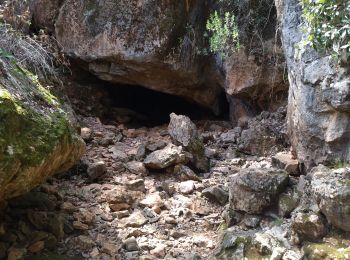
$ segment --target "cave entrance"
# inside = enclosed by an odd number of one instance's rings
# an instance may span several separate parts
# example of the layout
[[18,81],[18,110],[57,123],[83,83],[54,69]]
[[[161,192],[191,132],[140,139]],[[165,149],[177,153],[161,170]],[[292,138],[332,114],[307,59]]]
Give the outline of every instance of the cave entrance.
[[[113,85],[106,84],[105,88],[108,92],[111,99],[111,108],[116,114],[125,112],[128,113],[128,110],[132,115],[134,111],[136,116],[132,120],[134,124],[142,124],[146,126],[154,126],[164,124],[169,122],[169,115],[173,112],[177,114],[187,115],[193,120],[206,120],[223,119],[228,118],[224,111],[221,115],[216,116],[207,108],[205,108],[185,99],[180,97],[159,92],[148,89],[141,86]],[[226,99],[223,97],[223,104],[227,103]]]
[[142,86],[115,84],[110,83],[99,79],[89,73],[80,71],[74,78],[79,83],[80,93],[74,96],[81,96],[86,100],[85,105],[91,107],[90,111],[99,116],[101,120],[104,124],[118,124],[122,123],[130,127],[136,128],[145,126],[151,127],[169,123],[169,116],[171,112],[188,116],[193,120],[229,120],[229,106],[225,95],[223,93],[220,102],[222,112],[217,116],[209,109],[201,106],[184,98],[155,91],[146,88]]

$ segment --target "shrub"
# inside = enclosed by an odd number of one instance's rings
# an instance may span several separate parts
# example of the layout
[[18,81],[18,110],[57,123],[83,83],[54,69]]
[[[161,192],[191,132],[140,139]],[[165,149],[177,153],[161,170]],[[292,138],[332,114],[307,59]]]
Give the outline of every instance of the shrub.
[[210,50],[212,52],[221,54],[223,56],[233,52],[240,48],[239,33],[236,19],[234,15],[229,12],[225,12],[223,17],[220,16],[216,10],[214,13],[210,15],[209,19],[207,22],[206,27],[210,34],[209,40]]
[[346,55],[346,59],[350,59],[350,2],[346,0],[302,0],[303,16],[306,24],[305,29],[308,33],[308,37],[305,44],[310,46],[319,51],[338,57]]

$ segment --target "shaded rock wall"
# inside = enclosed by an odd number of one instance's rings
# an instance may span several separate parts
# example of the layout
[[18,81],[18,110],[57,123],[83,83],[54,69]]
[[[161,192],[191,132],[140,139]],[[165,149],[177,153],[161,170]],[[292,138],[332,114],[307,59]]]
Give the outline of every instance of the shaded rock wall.
[[32,14],[32,24],[37,28],[46,29],[49,33],[53,33],[54,31],[54,24],[59,12],[60,5],[62,4],[63,0],[31,0],[29,4],[30,9]]
[[[55,31],[56,37],[63,50],[70,58],[80,61],[81,65],[101,79],[115,83],[143,86],[161,92],[179,96],[206,107],[217,113],[220,93],[225,92],[231,105],[231,118],[234,124],[238,124],[240,118],[250,117],[264,110],[273,110],[279,107],[287,92],[287,85],[284,79],[284,63],[279,36],[275,34],[276,24],[276,12],[273,0],[256,1],[251,0],[239,5],[200,0],[190,1],[126,1],[94,0],[84,1],[70,0],[62,1],[32,0],[33,24],[39,28],[45,28],[50,31],[53,26],[51,17],[59,13],[56,20]],[[217,55],[202,55],[208,48],[208,39],[205,35],[207,18],[214,10],[229,11],[235,14],[238,20],[242,48],[237,52],[223,59]]]
[[294,151],[300,161],[305,163],[306,168],[321,163],[333,163],[336,161],[350,161],[350,155],[350,78],[348,68],[341,67],[329,56],[323,56],[311,49],[299,50],[298,45],[306,36],[301,29],[302,26],[301,7],[298,0],[287,0],[283,1],[278,1],[281,8],[281,15],[283,38],[283,45],[288,66],[288,71],[290,86],[288,102],[288,126],[289,134]]
[[110,82],[144,86],[154,90],[183,97],[208,107],[214,111],[218,110],[218,96],[221,90],[217,85],[211,84],[210,75],[206,73],[211,64],[196,55],[202,45],[205,22],[203,14],[207,11],[205,1],[200,0],[192,1],[127,1],[93,0],[86,1],[68,0],[63,3],[56,24],[56,36],[64,51],[71,57],[82,61],[88,70],[102,79]]
[[235,124],[241,125],[249,118],[265,110],[273,111],[277,110],[286,99],[288,90],[288,84],[285,69],[285,61],[282,49],[282,45],[278,28],[277,13],[274,1],[268,0],[259,1],[253,0],[247,1],[222,1],[216,6],[214,5],[213,9],[217,9],[224,13],[229,11],[235,15],[239,31],[239,37],[241,48],[235,52],[223,58],[222,63],[216,63],[224,72],[224,76],[222,85],[226,92],[231,106],[231,121]]

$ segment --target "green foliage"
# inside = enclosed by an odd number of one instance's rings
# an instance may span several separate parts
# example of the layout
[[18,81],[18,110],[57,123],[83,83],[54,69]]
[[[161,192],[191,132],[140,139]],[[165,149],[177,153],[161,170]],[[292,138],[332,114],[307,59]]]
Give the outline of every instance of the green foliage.
[[13,55],[2,48],[0,48],[0,58],[5,58],[10,59],[10,60],[14,58]]
[[283,223],[284,219],[282,218],[277,218],[272,222],[272,226],[281,226]]
[[309,34],[308,38],[304,44],[309,45],[319,51],[322,51],[328,54],[331,54],[337,57],[346,57],[346,59],[350,58],[350,2],[346,0],[302,0],[303,14],[306,24],[305,28]]
[[342,160],[338,160],[336,161],[331,165],[330,166],[331,169],[338,169],[347,167],[349,165],[346,161]]
[[210,47],[210,51],[212,52],[221,54],[223,56],[228,54],[234,52],[240,48],[239,33],[236,19],[234,15],[229,12],[224,13],[223,17],[219,15],[217,11],[212,14],[207,22],[206,27],[210,34],[209,41]]

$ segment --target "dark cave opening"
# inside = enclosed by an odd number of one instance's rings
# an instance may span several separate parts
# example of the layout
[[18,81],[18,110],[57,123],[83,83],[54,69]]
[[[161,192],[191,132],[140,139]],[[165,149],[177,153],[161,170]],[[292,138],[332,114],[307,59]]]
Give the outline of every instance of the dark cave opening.
[[125,108],[135,112],[141,116],[137,119],[148,126],[159,125],[169,122],[169,115],[173,112],[177,114],[187,115],[193,120],[228,119],[228,105],[225,109],[225,104],[228,104],[224,96],[223,96],[221,101],[223,114],[216,116],[209,109],[196,104],[181,97],[167,94],[155,91],[139,86],[113,85],[106,84],[105,88],[109,93],[111,100],[111,106],[115,111],[118,108]]
[[84,106],[84,109],[80,109],[75,106],[78,113],[84,114],[83,110],[88,110],[95,115],[99,116],[102,122],[106,124],[114,124],[123,123],[131,127],[151,127],[168,123],[170,113],[182,114],[187,116],[194,120],[229,120],[229,107],[228,102],[223,92],[220,98],[220,114],[216,115],[208,108],[199,105],[184,98],[156,91],[140,86],[115,84],[104,81],[96,77],[85,71],[80,71],[77,73],[73,71],[74,85],[74,89],[68,89],[68,93],[76,92],[73,95],[75,100],[82,98],[85,103],[79,107]]

